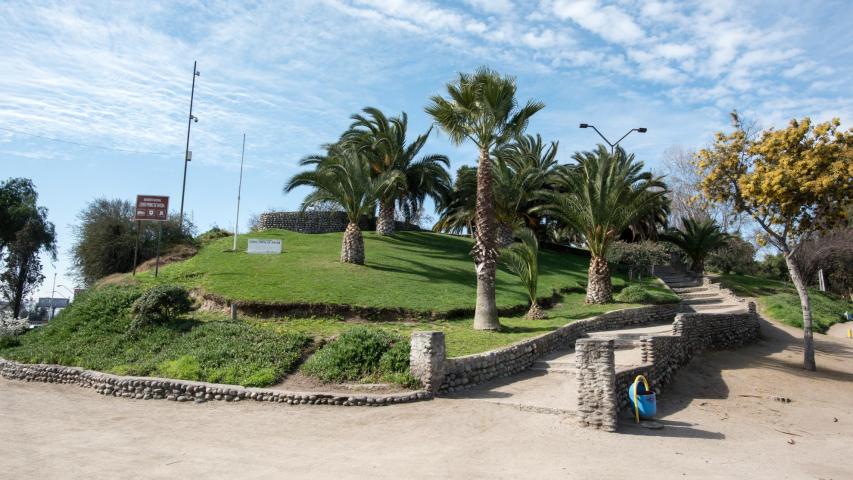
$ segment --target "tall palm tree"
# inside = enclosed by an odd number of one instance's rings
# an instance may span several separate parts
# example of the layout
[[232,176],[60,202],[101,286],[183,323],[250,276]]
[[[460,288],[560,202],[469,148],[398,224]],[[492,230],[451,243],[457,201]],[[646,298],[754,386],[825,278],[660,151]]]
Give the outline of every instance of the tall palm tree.
[[495,293],[496,262],[499,254],[496,245],[496,223],[490,157],[493,149],[501,146],[524,131],[531,116],[544,107],[541,102],[529,101],[519,109],[515,96],[516,92],[515,78],[503,76],[487,68],[481,68],[472,74],[460,73],[457,79],[447,84],[447,99],[439,95],[432,96],[426,110],[454,144],[461,144],[467,140],[475,144],[479,151],[477,182],[475,243],[472,251],[477,273],[477,301],[475,311],[474,328],[480,330],[496,330],[500,328],[497,312]]
[[661,235],[661,239],[672,243],[684,251],[691,258],[691,271],[701,275],[704,271],[705,260],[711,252],[727,244],[730,237],[727,233],[723,232],[718,224],[711,218],[698,219],[681,217],[681,229],[672,229]]
[[388,173],[390,185],[384,191],[379,200],[379,211],[376,230],[379,235],[391,235],[394,231],[394,222],[397,203],[403,212],[405,220],[409,223],[418,215],[427,196],[434,199],[450,189],[450,178],[446,168],[450,166],[448,158],[443,155],[427,155],[415,160],[428,138],[431,128],[408,145],[406,140],[408,121],[407,115],[404,111],[399,117],[387,117],[381,110],[371,107],[363,108],[363,114],[352,115],[353,122],[347,132],[342,136],[342,142],[363,150],[370,163],[373,175]]
[[330,203],[340,207],[347,214],[348,224],[343,236],[340,259],[343,263],[363,264],[365,255],[363,237],[358,225],[359,219],[373,210],[377,200],[391,184],[387,174],[372,175],[370,165],[358,150],[339,145],[330,145],[326,155],[308,157],[302,160],[302,165],[315,165],[314,169],[295,174],[284,187],[286,193],[300,186],[313,187],[313,191],[306,196],[301,205],[302,211],[314,205]]
[[644,163],[635,160],[633,154],[629,155],[620,147],[612,154],[604,145],[599,145],[596,151],[573,154],[577,165],[558,174],[555,184],[560,190],[544,193],[545,204],[534,209],[552,216],[579,232],[591,254],[586,297],[586,303],[605,303],[612,300],[612,287],[606,255],[611,244],[626,227],[645,215],[658,204],[659,198],[666,194],[666,186],[659,177],[643,171]]
[[534,233],[529,228],[521,228],[514,233],[521,241],[502,249],[500,258],[510,271],[518,276],[528,293],[530,303],[530,307],[526,315],[527,319],[539,319],[546,318],[546,314],[538,304],[536,295],[538,284],[538,241]]

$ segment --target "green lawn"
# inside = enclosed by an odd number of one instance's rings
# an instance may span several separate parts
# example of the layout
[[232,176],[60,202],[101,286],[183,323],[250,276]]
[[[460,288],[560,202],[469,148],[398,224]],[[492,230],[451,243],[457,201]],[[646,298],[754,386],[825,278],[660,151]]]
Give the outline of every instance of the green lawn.
[[[588,305],[583,303],[584,293],[570,293],[565,295],[563,303],[548,312],[549,318],[542,320],[528,320],[521,317],[500,317],[504,329],[498,332],[478,331],[473,330],[471,319],[442,320],[426,322],[369,322],[370,328],[381,329],[408,337],[411,332],[417,330],[437,330],[445,332],[448,357],[454,357],[483,352],[511,344],[517,341],[552,331],[575,320],[586,318],[605,312],[625,308],[637,307],[638,305],[614,303],[605,305]],[[327,338],[335,336],[357,324],[334,319],[248,319],[249,322],[269,328],[281,333],[299,333],[318,338]]]
[[[742,275],[722,275],[719,282],[725,287],[730,289],[738,296],[755,297],[765,313],[775,320],[797,327],[802,328],[802,312],[799,298],[792,284],[761,277]],[[834,324],[843,321],[842,313],[853,310],[853,302],[842,298],[826,294],[814,289],[809,289],[813,320],[813,331],[824,333]]]
[[[443,312],[458,308],[471,308],[475,297],[476,281],[472,259],[469,255],[471,239],[425,232],[401,232],[390,238],[365,232],[366,263],[363,267],[339,262],[341,233],[312,235],[276,230],[240,236],[238,240],[238,253],[230,252],[231,239],[221,239],[206,246],[194,257],[186,261],[168,265],[161,269],[159,281],[179,283],[189,287],[201,287],[204,291],[218,295],[229,301],[235,300],[286,303],[298,302],[347,304],[362,307],[398,307],[421,312]],[[541,251],[540,256],[540,276],[538,297],[550,296],[552,289],[585,287],[588,259],[570,254]],[[497,303],[501,308],[527,304],[526,295],[517,278],[504,269],[497,274]],[[282,239],[284,252],[280,255],[252,255],[245,253],[249,238]],[[154,282],[152,272],[136,275],[144,283]],[[614,281],[617,286],[624,284],[624,280],[618,276]]]

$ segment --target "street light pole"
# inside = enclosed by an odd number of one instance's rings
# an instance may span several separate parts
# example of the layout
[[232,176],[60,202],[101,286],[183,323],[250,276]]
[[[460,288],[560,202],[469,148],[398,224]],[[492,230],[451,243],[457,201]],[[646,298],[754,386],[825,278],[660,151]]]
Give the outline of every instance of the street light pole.
[[624,139],[633,132],[636,131],[640,133],[646,133],[648,129],[644,127],[634,128],[630,130],[618,140],[614,143],[612,143],[593,125],[582,123],[579,126],[579,128],[592,128],[611,148],[611,156],[614,152],[617,145]]
[[56,285],[57,272],[55,270],[53,281],[52,291],[50,300],[51,308],[49,317],[49,321],[52,321],[54,317],[55,307],[55,303],[54,301]]
[[189,148],[191,126],[193,121],[198,122],[198,118],[192,115],[194,95],[194,89],[196,77],[201,76],[197,69],[197,61],[194,61],[194,68],[191,92],[190,106],[189,113],[187,134],[185,154],[184,170],[183,177],[181,200],[179,223],[180,230],[183,231],[183,223],[184,205],[186,181],[188,162],[191,160]]
[[241,162],[239,179],[238,186],[237,209],[236,213],[234,234],[233,243],[233,249],[236,253],[237,249],[237,239],[239,227],[239,219],[240,205],[241,195],[242,181],[245,147],[246,133],[243,134],[243,139],[241,155]]

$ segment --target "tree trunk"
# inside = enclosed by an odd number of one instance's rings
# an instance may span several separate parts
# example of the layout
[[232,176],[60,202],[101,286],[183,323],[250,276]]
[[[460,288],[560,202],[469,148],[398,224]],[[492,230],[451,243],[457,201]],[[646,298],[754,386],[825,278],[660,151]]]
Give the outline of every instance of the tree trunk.
[[544,319],[548,317],[544,310],[542,310],[538,303],[534,301],[531,305],[525,317],[527,319],[533,320]]
[[481,149],[477,173],[476,226],[474,233],[475,242],[472,252],[476,267],[477,279],[477,295],[474,322],[474,330],[499,330],[501,326],[498,319],[495,292],[496,265],[498,254],[496,247],[496,223],[492,184],[491,166],[488,149]]
[[[28,262],[24,261],[19,257],[20,266],[17,273],[16,283],[14,287],[14,292],[12,302],[13,318],[15,319],[19,318],[22,307],[26,280],[28,275]],[[51,299],[51,307],[53,304],[53,299]]]
[[360,265],[364,265],[364,245],[362,233],[356,223],[349,223],[344,233],[342,241],[341,255],[340,260],[344,263],[351,263]]
[[702,260],[694,260],[691,265],[691,271],[701,276],[704,272],[704,259]]
[[504,223],[498,223],[496,235],[496,243],[499,248],[504,248],[512,244],[514,238],[512,226]]
[[816,371],[815,353],[812,326],[812,315],[809,294],[800,272],[799,268],[795,261],[790,254],[785,253],[784,255],[791,279],[798,293],[800,299],[803,317],[803,353],[804,351],[803,365],[804,369],[811,371]]
[[393,200],[385,202],[380,202],[378,219],[377,217],[376,234],[385,236],[394,234],[395,224],[395,204]]
[[608,263],[605,258],[593,256],[590,261],[588,273],[588,282],[585,303],[590,304],[603,304],[612,301],[612,287]]

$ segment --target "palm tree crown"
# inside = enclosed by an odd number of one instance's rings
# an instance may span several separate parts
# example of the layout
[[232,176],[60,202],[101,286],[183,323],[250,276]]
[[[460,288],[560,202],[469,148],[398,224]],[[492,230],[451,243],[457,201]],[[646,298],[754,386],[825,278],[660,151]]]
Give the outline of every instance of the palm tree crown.
[[705,260],[711,252],[727,244],[730,237],[727,233],[723,232],[719,225],[711,218],[702,218],[698,219],[682,217],[681,221],[682,225],[680,229],[672,229],[666,232],[661,238],[672,243],[684,251],[690,258],[692,263],[691,270],[699,275],[703,273]]
[[545,205],[533,209],[550,215],[579,232],[591,254],[591,260],[587,293],[587,303],[602,303],[612,299],[612,289],[606,257],[608,247],[624,229],[659,205],[659,198],[666,194],[666,186],[659,177],[643,171],[644,163],[635,160],[634,155],[627,155],[621,147],[612,154],[604,145],[599,145],[596,151],[576,153],[573,157],[578,164],[558,173],[555,185],[559,191],[544,192]]
[[[379,109],[368,107],[362,110],[364,114],[356,114],[352,116],[353,122],[347,132],[342,136],[341,141],[362,151],[370,164],[373,175],[387,173],[389,184],[380,198],[380,222],[386,222],[381,233],[390,233],[387,229],[393,230],[395,203],[399,204],[406,220],[411,221],[418,215],[427,196],[435,199],[450,189],[450,178],[447,169],[450,160],[444,155],[427,155],[416,159],[429,137],[431,129],[419,136],[411,143],[407,143],[408,116],[404,111],[399,117],[388,117]],[[381,219],[383,213],[387,216]]]

